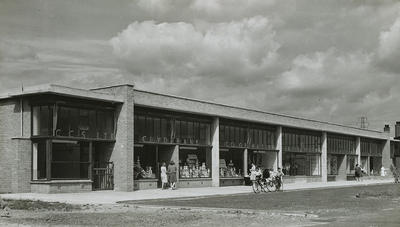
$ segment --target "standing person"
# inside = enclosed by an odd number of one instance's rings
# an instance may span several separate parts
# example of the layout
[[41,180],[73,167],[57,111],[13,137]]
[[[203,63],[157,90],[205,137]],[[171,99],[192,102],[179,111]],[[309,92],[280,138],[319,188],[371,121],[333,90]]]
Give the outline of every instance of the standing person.
[[170,187],[171,190],[175,190],[176,188],[176,183],[177,179],[176,177],[177,167],[175,165],[174,161],[171,161],[168,167],[168,173],[169,177]]
[[252,182],[253,188],[255,187],[256,175],[256,167],[254,163],[251,164],[250,173],[250,181]]
[[252,181],[256,180],[256,167],[254,163],[251,164],[250,173],[250,180]]
[[162,189],[166,189],[167,188],[168,180],[167,171],[166,164],[167,163],[163,162],[161,168],[161,177]]
[[283,173],[281,168],[279,167],[276,174],[275,175],[277,183],[277,186],[276,186],[278,190],[280,190],[282,186],[283,178],[283,177],[285,174]]
[[356,164],[355,171],[355,177],[356,181],[360,181],[360,179],[362,171],[361,166],[360,168],[359,164]]

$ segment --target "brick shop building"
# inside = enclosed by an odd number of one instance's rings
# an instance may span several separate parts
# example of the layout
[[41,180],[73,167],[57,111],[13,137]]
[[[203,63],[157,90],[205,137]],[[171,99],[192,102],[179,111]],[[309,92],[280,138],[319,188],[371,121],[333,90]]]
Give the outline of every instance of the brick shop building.
[[131,85],[124,85],[85,90],[55,85],[43,85],[10,92],[0,96],[0,193],[19,192],[35,192],[48,193],[102,190],[133,191],[160,187],[160,167],[163,162],[168,163],[173,160],[179,168],[177,173],[178,187],[197,187],[242,185],[250,164],[254,163],[263,168],[276,169],[282,166],[286,182],[302,181],[307,182],[320,181],[353,180],[355,163],[359,163],[369,175],[379,174],[382,166],[388,170],[399,156],[400,142],[391,139],[388,126],[382,131],[368,130],[325,122],[225,105],[185,98],[137,90]]

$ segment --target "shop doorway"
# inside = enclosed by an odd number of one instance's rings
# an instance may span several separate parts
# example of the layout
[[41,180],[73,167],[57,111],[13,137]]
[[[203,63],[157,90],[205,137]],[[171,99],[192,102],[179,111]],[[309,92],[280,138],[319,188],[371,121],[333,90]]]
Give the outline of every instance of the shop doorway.
[[158,182],[157,183],[157,187],[160,188],[162,187],[161,178],[161,167],[163,163],[165,163],[167,167],[171,161],[175,161],[175,165],[177,165],[177,163],[174,157],[175,145],[157,145],[156,155],[157,175]]
[[111,154],[115,143],[110,143],[94,142],[92,149],[93,158],[92,169],[92,178],[93,184],[92,186],[93,190],[114,190],[114,163],[110,160]]
[[114,163],[112,162],[105,162],[103,163],[95,163],[95,165],[93,169],[93,190],[113,190],[114,188]]

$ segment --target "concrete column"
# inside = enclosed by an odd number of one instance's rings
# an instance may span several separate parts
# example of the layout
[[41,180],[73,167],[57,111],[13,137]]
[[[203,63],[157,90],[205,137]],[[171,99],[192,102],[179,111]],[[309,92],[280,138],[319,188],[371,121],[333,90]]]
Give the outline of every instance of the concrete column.
[[179,185],[179,145],[175,145],[172,154],[171,160],[174,161],[176,168],[177,166],[176,178],[177,180],[176,185]]
[[282,168],[282,158],[283,154],[282,145],[282,126],[278,126],[277,128],[276,135],[276,150],[278,151],[277,154],[276,161],[273,168],[276,172],[278,167]]
[[382,151],[382,166],[385,168],[386,172],[386,176],[392,176],[392,172],[391,172],[390,168],[393,163],[393,162],[390,156],[390,131],[391,130],[383,132],[387,134],[387,140],[383,142]]
[[360,165],[361,167],[361,142],[360,137],[356,137],[356,154],[357,156],[356,163]]
[[327,147],[327,132],[322,132],[322,139],[321,156],[321,172],[322,182],[327,182]]
[[243,176],[244,176],[248,175],[248,171],[247,173],[248,169],[248,149],[246,149],[248,148],[244,149],[243,156]]
[[212,174],[212,186],[215,187],[219,187],[220,182],[219,177],[219,156],[220,158],[219,149],[219,118],[217,117],[213,119],[211,134],[212,136],[212,148],[211,152]]
[[337,180],[341,180],[343,181],[347,180],[347,172],[346,174],[347,168],[347,156],[345,155],[341,156],[338,156],[338,175]]

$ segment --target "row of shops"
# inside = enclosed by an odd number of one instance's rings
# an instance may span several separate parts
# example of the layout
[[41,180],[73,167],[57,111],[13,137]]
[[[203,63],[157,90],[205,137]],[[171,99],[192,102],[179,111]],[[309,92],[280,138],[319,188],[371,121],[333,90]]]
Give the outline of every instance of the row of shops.
[[[368,175],[378,175],[382,166],[388,167],[392,163],[400,165],[400,143],[395,140],[390,141],[389,131],[380,132],[291,117],[177,97],[133,90],[133,86],[127,85],[91,90],[83,90],[52,85],[47,87],[0,97],[0,109],[1,119],[10,119],[0,125],[0,130],[10,132],[0,134],[1,146],[0,170],[12,169],[11,173],[1,176],[1,181],[7,183],[0,186],[0,192],[42,192],[46,193],[99,190],[118,190],[123,191],[140,190],[160,187],[160,168],[162,164],[174,162],[177,167],[178,187],[198,187],[243,185],[252,163],[264,169],[276,170],[280,166],[285,174],[285,182],[300,181],[310,182],[317,181],[350,180],[354,178],[355,166],[358,162]],[[18,165],[9,158],[14,151],[20,159]]]

